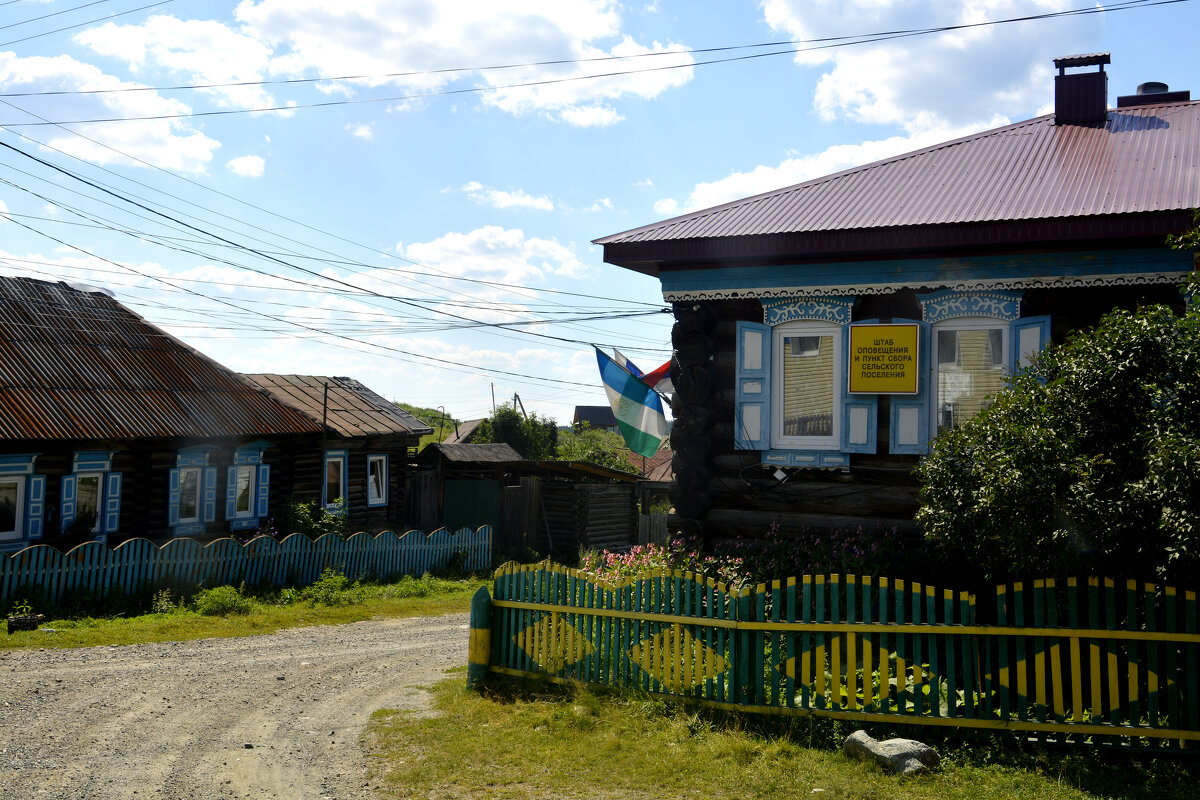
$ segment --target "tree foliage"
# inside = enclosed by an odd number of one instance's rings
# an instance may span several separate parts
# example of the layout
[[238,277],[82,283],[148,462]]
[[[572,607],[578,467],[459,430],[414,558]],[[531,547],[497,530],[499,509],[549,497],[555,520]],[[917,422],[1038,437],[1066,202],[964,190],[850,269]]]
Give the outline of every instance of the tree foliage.
[[1181,316],[1165,305],[1108,313],[1094,330],[1076,333],[1066,343],[1045,350],[1030,368],[1012,377],[1009,389],[997,396],[993,405],[965,425],[942,433],[917,471],[924,484],[917,519],[924,524],[927,537],[954,552],[988,579],[1053,574],[1124,576],[1193,582],[1200,578],[1200,306],[1190,301]]
[[619,434],[599,428],[592,428],[586,421],[577,429],[560,434],[557,453],[557,459],[573,461],[583,461],[629,472],[639,472],[629,461],[630,452],[623,439]]
[[539,416],[535,413],[525,417],[510,405],[503,405],[498,408],[492,417],[482,421],[474,440],[479,443],[507,443],[525,459],[534,460],[550,460],[555,458],[558,436],[557,424],[555,420]]

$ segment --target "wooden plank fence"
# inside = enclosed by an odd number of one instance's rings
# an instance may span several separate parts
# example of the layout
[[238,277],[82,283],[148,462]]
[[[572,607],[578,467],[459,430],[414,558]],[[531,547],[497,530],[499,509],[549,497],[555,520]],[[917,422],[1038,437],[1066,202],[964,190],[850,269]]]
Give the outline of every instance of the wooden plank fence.
[[65,554],[50,546],[36,545],[0,559],[0,604],[17,598],[31,587],[39,587],[45,599],[55,603],[72,591],[87,590],[103,596],[118,589],[130,593],[157,584],[210,587],[245,582],[251,585],[307,585],[317,580],[325,568],[333,568],[349,577],[416,575],[445,566],[457,558],[463,558],[463,569],[476,571],[488,568],[492,562],[492,527],[486,525],[474,531],[466,527],[454,533],[441,528],[427,535],[417,530],[398,535],[387,530],[375,536],[360,532],[343,539],[330,533],[314,540],[296,533],[280,540],[260,536],[244,545],[232,539],[220,539],[204,544],[185,538],[171,540],[160,547],[145,539],[132,539],[113,547],[97,542],[84,543]]
[[1200,736],[1200,651],[1196,592],[1136,582],[1043,580],[997,586],[986,624],[980,624],[975,595],[901,581],[848,575],[810,575],[739,590],[683,572],[652,572],[615,586],[549,562],[528,566],[508,563],[495,571],[487,661],[490,672],[638,689],[744,711],[828,715],[848,719],[1016,732],[1044,741],[1154,748],[1194,747]]

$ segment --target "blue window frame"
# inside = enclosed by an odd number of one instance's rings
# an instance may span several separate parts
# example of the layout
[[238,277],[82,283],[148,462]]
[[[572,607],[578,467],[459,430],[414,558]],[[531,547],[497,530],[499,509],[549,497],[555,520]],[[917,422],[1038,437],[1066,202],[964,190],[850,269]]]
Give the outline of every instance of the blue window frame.
[[175,537],[186,536],[204,532],[206,525],[216,519],[217,468],[209,466],[210,455],[218,448],[210,446],[198,446],[177,451],[176,467],[169,471],[168,522]]
[[72,473],[63,477],[61,482],[60,515],[61,531],[66,532],[79,519],[94,519],[91,530],[96,540],[106,542],[109,534],[116,533],[120,527],[122,473],[112,471],[112,461],[115,451],[82,451],[74,454]]
[[271,444],[262,440],[241,445],[235,450],[233,462],[227,471],[225,515],[233,531],[258,528],[261,519],[269,515],[270,466],[264,463],[264,452]]
[[42,536],[43,532],[45,497],[45,475],[33,475],[34,465],[38,454],[0,455],[0,551],[13,551]]
[[324,476],[322,492],[322,504],[326,509],[339,513],[346,513],[348,498],[348,477],[347,473],[348,461],[348,450],[326,450],[324,460]]
[[383,507],[388,505],[389,456],[385,454],[369,454],[367,458],[367,507]]

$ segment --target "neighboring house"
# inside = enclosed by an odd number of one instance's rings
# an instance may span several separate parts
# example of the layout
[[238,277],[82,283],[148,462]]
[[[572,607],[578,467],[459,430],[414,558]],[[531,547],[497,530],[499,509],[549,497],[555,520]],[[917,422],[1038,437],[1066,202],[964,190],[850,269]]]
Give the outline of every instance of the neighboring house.
[[422,436],[434,432],[428,425],[352,378],[296,375],[250,374],[244,376],[275,398],[324,428],[320,449],[324,457],[301,459],[294,467],[292,485],[295,499],[319,499],[323,506],[347,515],[351,530],[373,531],[404,528],[405,490],[409,449],[417,447]]
[[619,426],[611,406],[575,406],[573,425],[577,430],[585,424],[593,428],[619,433]]
[[917,488],[910,472],[939,430],[966,422],[1046,343],[1092,325],[1110,308],[1181,301],[1176,287],[1194,269],[1193,255],[1166,248],[1165,236],[1189,229],[1200,200],[1200,104],[1159,85],[1107,107],[1107,54],[1057,59],[1054,113],[596,240],[609,263],[660,278],[665,299],[674,303],[675,471],[671,491],[674,529],[708,538],[764,534],[772,522],[820,526],[877,523],[912,528]]
[[560,558],[574,557],[580,547],[628,549],[637,533],[636,507],[637,475],[586,462],[525,460],[508,443],[464,444],[431,443],[417,457],[418,472],[413,475],[409,520],[427,530],[442,526],[451,530],[488,524],[495,527],[494,551],[525,557],[529,548]]
[[112,543],[136,536],[166,538],[176,535],[228,535],[231,530],[257,528],[290,490],[291,466],[299,455],[320,440],[321,425],[266,395],[246,379],[214,362],[129,310],[103,290],[26,278],[0,277],[0,551],[12,552],[33,543],[71,544],[93,539]]

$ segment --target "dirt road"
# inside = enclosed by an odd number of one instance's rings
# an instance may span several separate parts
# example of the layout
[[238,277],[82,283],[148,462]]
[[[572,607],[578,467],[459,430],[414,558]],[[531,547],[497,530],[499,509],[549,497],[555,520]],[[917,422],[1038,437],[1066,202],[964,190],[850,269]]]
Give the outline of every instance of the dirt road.
[[258,637],[66,650],[29,650],[0,653],[0,798],[7,800],[59,800],[257,798],[360,800],[374,797],[358,738],[373,711],[382,708],[425,708],[429,698],[422,688],[444,677],[444,670],[466,664],[468,635],[467,614],[295,629]]

